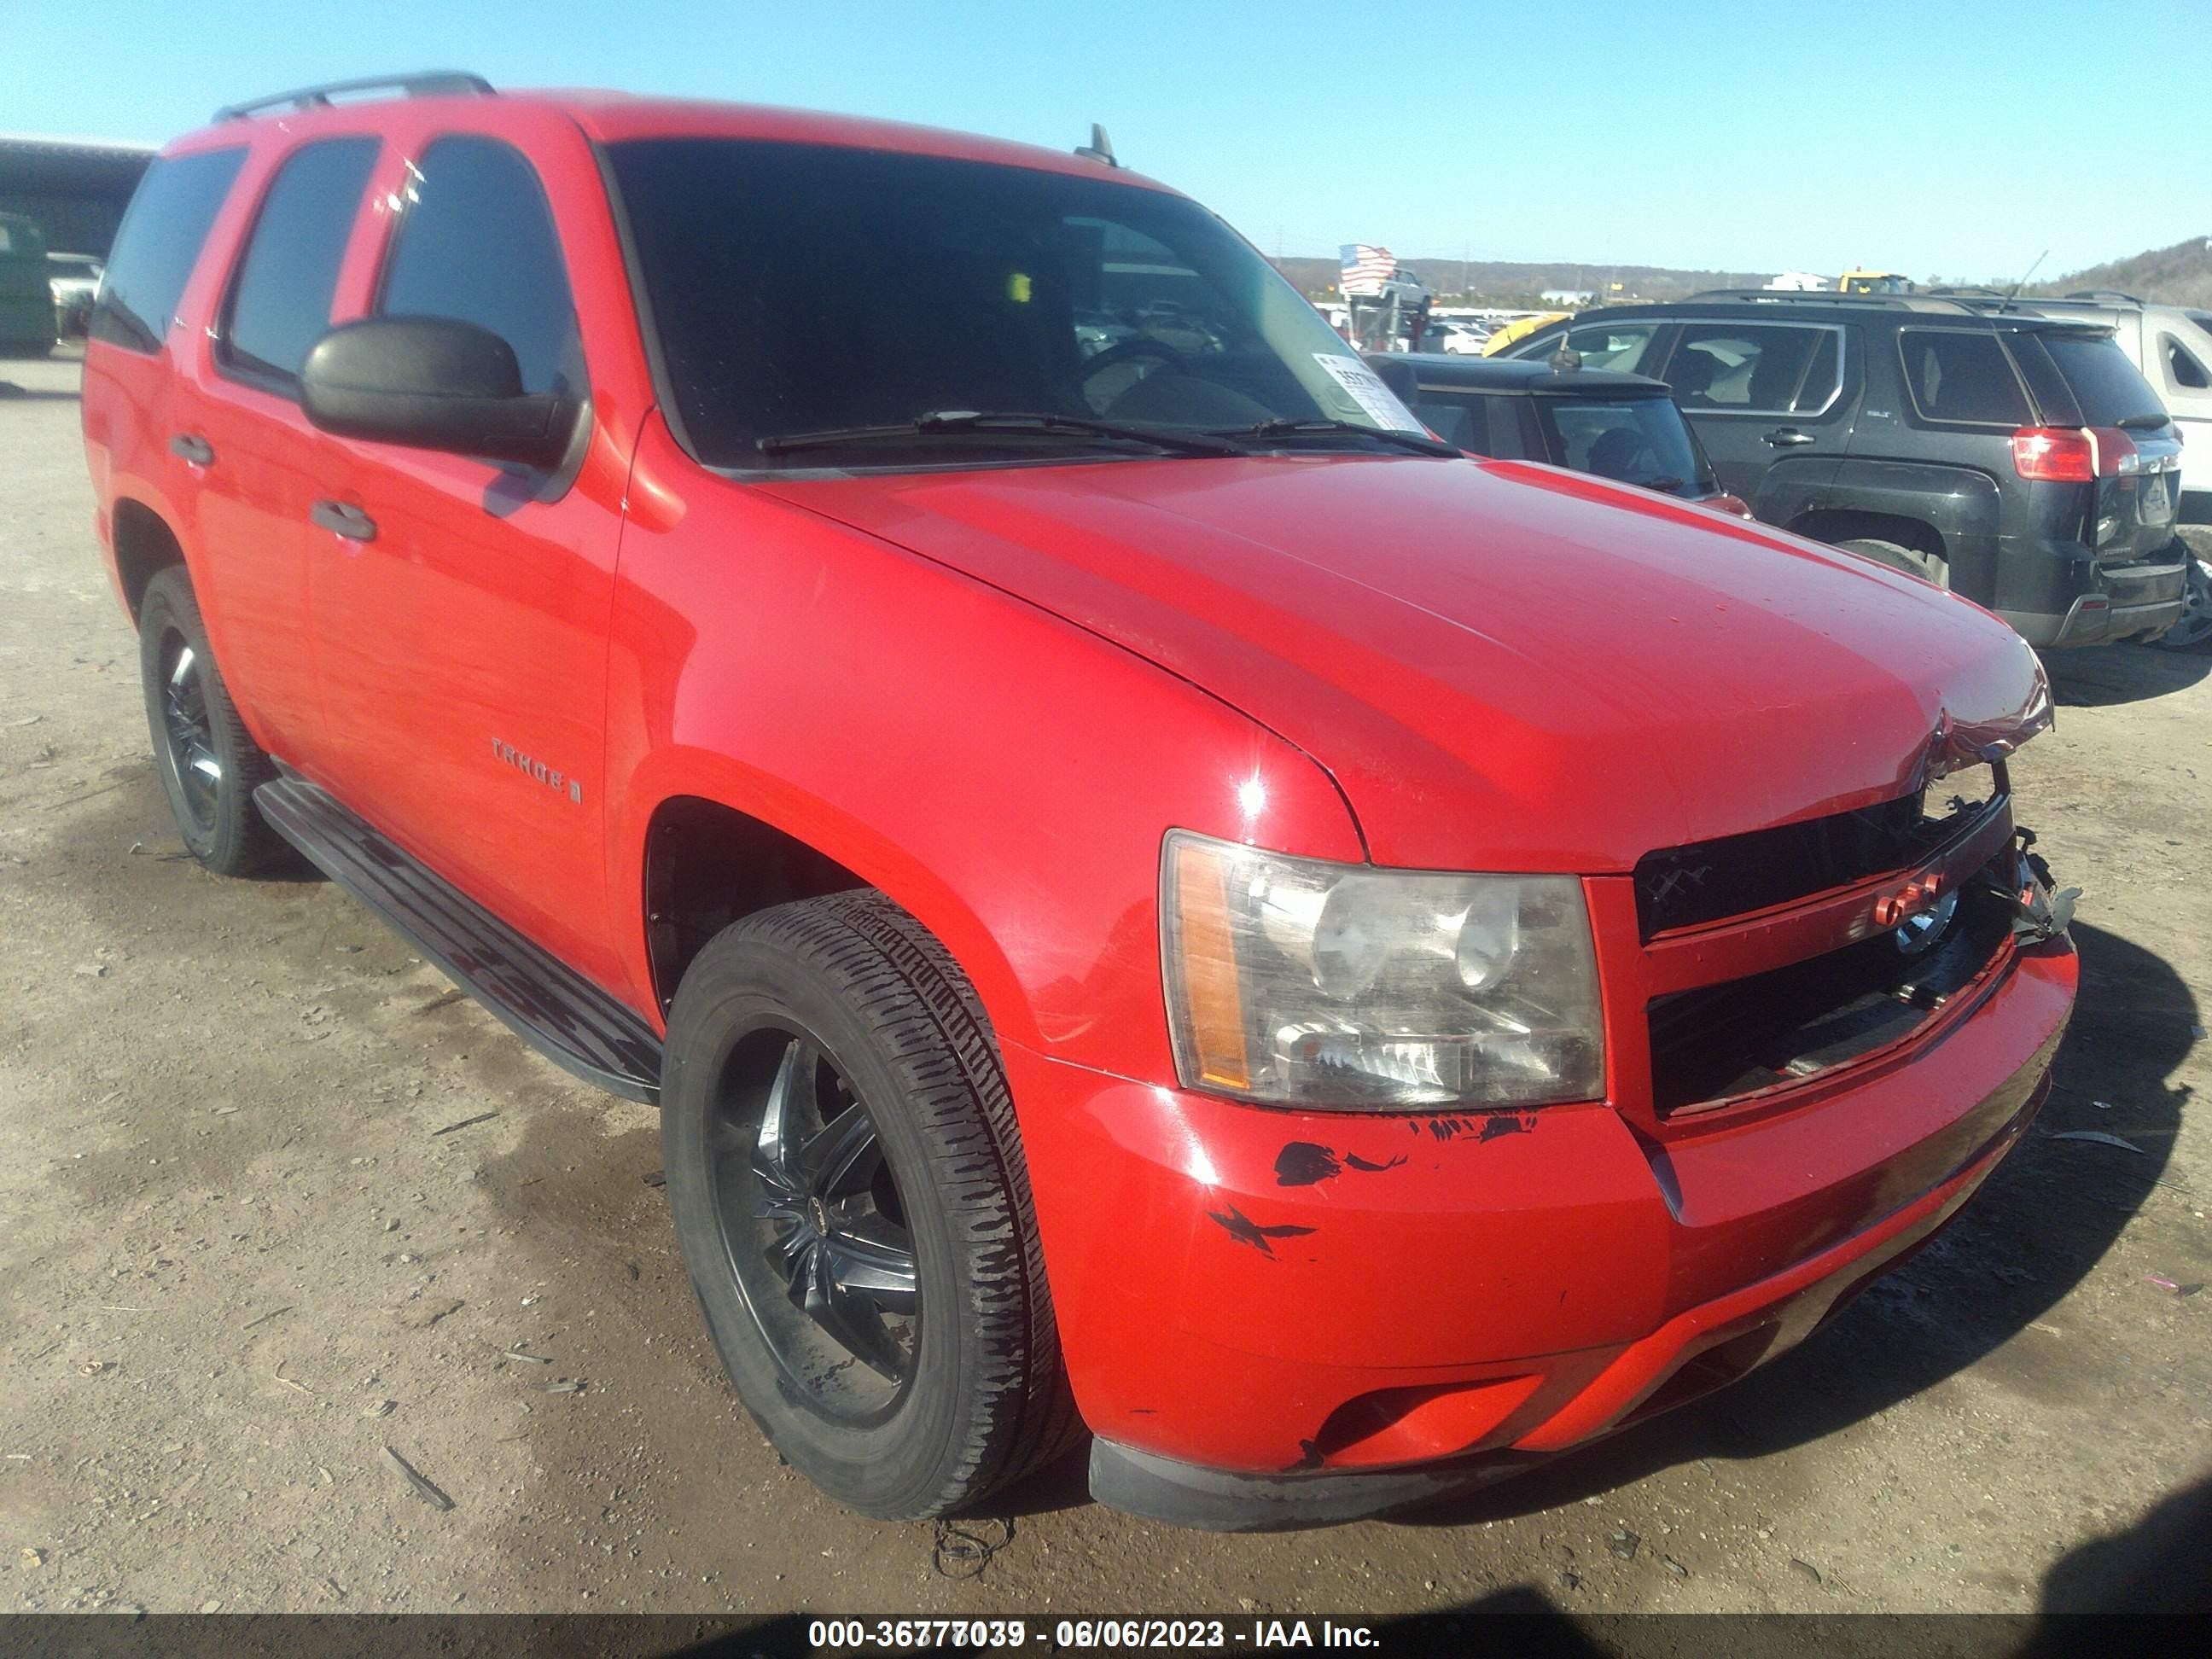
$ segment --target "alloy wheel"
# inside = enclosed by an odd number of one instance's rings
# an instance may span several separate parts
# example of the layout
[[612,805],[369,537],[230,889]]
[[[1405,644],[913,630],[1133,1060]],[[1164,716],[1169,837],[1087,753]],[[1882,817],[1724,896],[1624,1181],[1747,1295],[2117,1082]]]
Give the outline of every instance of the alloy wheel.
[[747,1035],[733,1049],[718,1093],[709,1154],[709,1177],[724,1251],[744,1304],[781,1368],[808,1406],[848,1425],[880,1420],[896,1407],[911,1378],[922,1315],[915,1245],[875,1122],[845,1075],[811,1036],[769,1025]]
[[167,750],[165,759],[175,775],[185,805],[199,829],[213,830],[224,770],[215,744],[204,665],[191,645],[181,634],[173,633],[164,645],[161,696]]

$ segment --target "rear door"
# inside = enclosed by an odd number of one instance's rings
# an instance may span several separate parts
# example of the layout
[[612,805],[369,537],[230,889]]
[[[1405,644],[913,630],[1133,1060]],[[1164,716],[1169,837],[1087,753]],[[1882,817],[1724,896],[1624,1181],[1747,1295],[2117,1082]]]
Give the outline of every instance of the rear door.
[[174,491],[203,558],[194,578],[227,679],[250,714],[257,737],[277,756],[297,765],[313,762],[320,746],[307,629],[305,568],[309,514],[321,479],[339,465],[339,445],[309,424],[299,404],[298,373],[308,349],[330,324],[381,145],[373,134],[319,137],[289,149],[241,185],[253,198],[251,222],[205,328],[179,343],[185,362],[167,416]]
[[453,318],[489,329],[514,348],[529,394],[556,393],[587,405],[576,453],[552,471],[393,445],[349,441],[345,465],[319,493],[367,535],[315,532],[307,576],[333,790],[452,882],[602,983],[620,978],[609,944],[603,842],[607,639],[626,457],[604,453],[569,255],[537,157],[538,138],[561,144],[570,173],[564,197],[583,187],[605,204],[586,146],[572,125],[519,113],[507,122],[521,143],[493,132],[397,127],[394,166],[378,193],[397,207],[368,313]]
[[1674,336],[1663,368],[1644,369],[1665,380],[1698,434],[1723,489],[1748,501],[1762,519],[1788,518],[1814,504],[1850,446],[1851,397],[1846,396],[1855,366],[1847,331],[1839,325],[1756,321],[1733,318],[1686,321]]

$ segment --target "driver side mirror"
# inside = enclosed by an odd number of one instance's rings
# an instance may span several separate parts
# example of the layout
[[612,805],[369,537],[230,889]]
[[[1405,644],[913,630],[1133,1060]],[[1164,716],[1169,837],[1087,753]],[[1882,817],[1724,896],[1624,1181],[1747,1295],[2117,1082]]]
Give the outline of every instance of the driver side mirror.
[[382,316],[344,324],[326,332],[307,354],[300,377],[303,409],[313,425],[338,435],[552,468],[566,455],[573,434],[575,404],[566,398],[525,393],[516,355],[507,341],[486,329],[453,319]]

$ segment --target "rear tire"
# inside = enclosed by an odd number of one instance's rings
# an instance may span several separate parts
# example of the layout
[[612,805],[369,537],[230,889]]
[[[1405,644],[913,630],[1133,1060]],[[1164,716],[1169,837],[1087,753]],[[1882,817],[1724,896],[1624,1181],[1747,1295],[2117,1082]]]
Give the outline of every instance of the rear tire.
[[2182,616],[2154,642],[2166,649],[2179,651],[2203,651],[2212,646],[2212,547],[2201,550],[2192,545],[2185,572],[2185,607]]
[[948,952],[910,916],[878,893],[853,890],[774,908],[731,925],[708,944],[686,970],[672,1008],[664,1060],[662,1105],[665,1184],[679,1243],[708,1324],[739,1397],[781,1455],[842,1504],[877,1518],[919,1518],[967,1508],[1073,1446],[1081,1431],[1064,1375],[1010,1096],[980,1003]]
[[139,632],[144,701],[159,772],[184,844],[199,863],[216,874],[248,875],[282,855],[284,844],[262,820],[252,798],[254,789],[274,776],[274,765],[253,741],[236,712],[215,660],[187,574],[179,565],[158,571],[148,584],[140,605]]
[[1947,591],[1949,586],[1948,562],[1942,557],[1886,540],[1863,538],[1836,543],[1837,547],[1919,578]]

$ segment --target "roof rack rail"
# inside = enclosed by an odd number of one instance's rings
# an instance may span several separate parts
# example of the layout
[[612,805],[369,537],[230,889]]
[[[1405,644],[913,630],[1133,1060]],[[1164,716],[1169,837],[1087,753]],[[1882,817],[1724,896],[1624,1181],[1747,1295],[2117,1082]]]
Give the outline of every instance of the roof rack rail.
[[2148,303],[2138,296],[2118,290],[2108,289],[2094,289],[2068,293],[2063,297],[2069,300],[2095,301],[2118,301],[2140,306]]
[[1853,294],[1831,289],[1815,290],[1750,289],[1720,289],[1700,291],[1689,296],[1692,301],[1735,300],[1752,303],[1789,305],[1826,305],[1884,309],[1925,310],[1961,306],[1966,303],[1956,296],[1918,292],[1908,294]]
[[398,76],[375,76],[321,83],[218,108],[212,118],[216,124],[243,118],[256,113],[276,108],[305,109],[329,106],[334,94],[392,91],[411,97],[461,94],[489,95],[495,91],[488,81],[477,75],[458,71],[431,71]]

